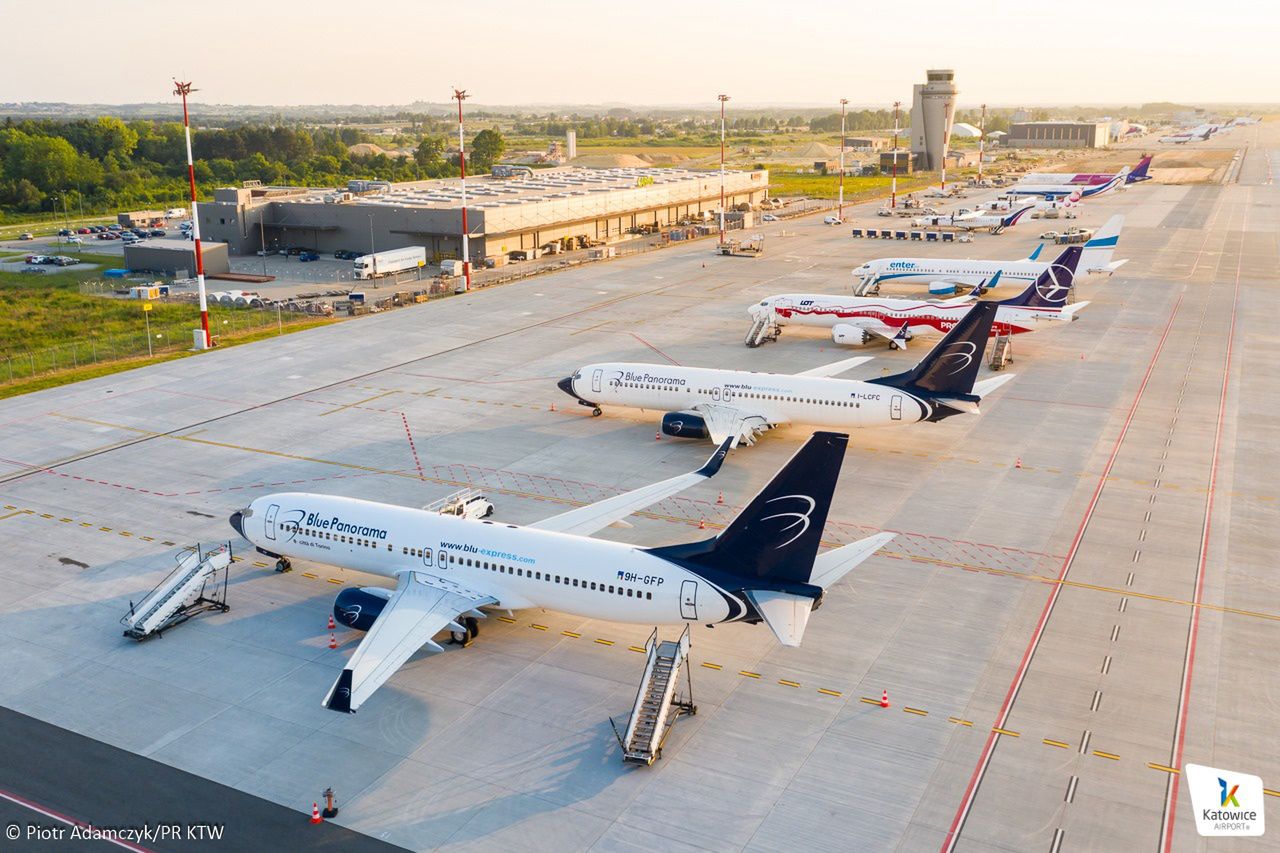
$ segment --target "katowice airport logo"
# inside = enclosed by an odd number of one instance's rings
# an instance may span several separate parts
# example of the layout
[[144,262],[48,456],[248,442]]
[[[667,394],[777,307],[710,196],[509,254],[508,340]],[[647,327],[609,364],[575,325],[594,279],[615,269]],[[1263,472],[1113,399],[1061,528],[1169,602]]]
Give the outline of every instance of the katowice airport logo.
[[1192,800],[1197,830],[1200,836],[1259,836],[1265,834],[1263,781],[1257,776],[1189,763],[1185,765],[1185,775]]

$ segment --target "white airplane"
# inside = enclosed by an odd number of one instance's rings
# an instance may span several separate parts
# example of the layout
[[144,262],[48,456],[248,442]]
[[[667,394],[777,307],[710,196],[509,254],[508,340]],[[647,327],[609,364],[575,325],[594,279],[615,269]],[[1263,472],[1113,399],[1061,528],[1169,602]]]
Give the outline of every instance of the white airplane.
[[988,229],[993,234],[997,234],[1019,222],[1025,214],[1035,209],[1035,204],[1029,204],[1008,214],[986,214],[979,211],[972,211],[962,214],[944,214],[914,218],[911,223],[916,227],[941,227],[969,231]]
[[[1060,173],[1048,172],[1036,173],[1022,174],[1017,181],[1019,185],[1038,184],[1062,184],[1082,188],[1104,184],[1116,177],[1120,173]],[[1125,184],[1131,184],[1151,180],[1148,170],[1153,158],[1151,155],[1144,155],[1139,161],[1125,176]]]
[[[1003,282],[1025,286],[1035,281],[1048,267],[1048,263],[1036,261],[1042,249],[1043,243],[1028,257],[1018,261],[979,260],[967,259],[890,257],[869,261],[852,270],[853,276],[859,280],[859,289],[874,289],[884,282],[911,284],[947,283],[969,286],[986,286],[998,272]],[[1112,259],[1124,221],[1122,214],[1111,217],[1084,245],[1079,268],[1086,273],[1112,273],[1128,261]]]
[[765,622],[784,646],[799,646],[811,611],[820,607],[824,591],[894,537],[884,532],[818,555],[818,548],[849,436],[823,432],[815,433],[741,513],[717,537],[652,549],[592,538],[589,534],[717,473],[729,449],[723,442],[703,468],[522,527],[343,497],[301,493],[262,495],[229,518],[232,527],[262,552],[283,560],[306,559],[396,579],[395,587],[344,588],[333,604],[335,619],[366,634],[322,702],[330,710],[353,713],[418,650],[444,651],[432,638],[446,629],[465,644],[475,637],[482,608],[549,608],[588,618],[640,624]]
[[[932,335],[947,332],[968,312],[975,294],[944,301],[929,301],[815,294],[787,294],[768,297],[747,310],[754,321],[764,320],[773,330],[767,339],[776,339],[782,326],[790,324],[831,329],[832,340],[837,344],[862,345],[876,340],[888,342],[891,348],[902,349],[918,335]],[[1070,246],[1032,283],[1017,296],[994,302],[999,306],[990,334],[1015,334],[1035,331],[1048,325],[1073,321],[1087,302],[1066,303],[1082,251],[1080,246]],[[997,272],[989,286],[994,288],[1001,274]]]
[[1220,129],[1217,125],[1204,124],[1193,129],[1160,137],[1157,142],[1168,144],[1184,144],[1195,141],[1203,141],[1208,139]]
[[794,423],[841,428],[880,426],[942,420],[955,414],[976,413],[981,398],[1009,379],[1007,375],[976,382],[982,358],[998,305],[993,302],[978,302],[911,371],[876,379],[848,380],[829,377],[867,359],[853,359],[827,366],[827,375],[804,374],[792,375],[640,363],[597,363],[584,366],[557,384],[563,391],[600,414],[602,404],[662,411],[661,431],[669,436],[753,444],[758,434],[775,427]]
[[[1093,198],[1126,186],[1130,170],[1127,166],[1105,183],[1093,185],[1084,185],[1068,183],[1051,184],[1043,183],[1016,184],[1005,189],[1005,194],[1011,196],[1033,196],[1049,200],[1072,196],[1078,200]],[[1063,175],[1065,179],[1071,175]]]

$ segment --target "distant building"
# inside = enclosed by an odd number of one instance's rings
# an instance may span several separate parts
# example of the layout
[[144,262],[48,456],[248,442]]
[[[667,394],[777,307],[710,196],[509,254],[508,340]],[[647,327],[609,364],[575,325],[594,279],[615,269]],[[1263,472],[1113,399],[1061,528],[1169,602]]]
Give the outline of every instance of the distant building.
[[912,153],[916,156],[916,167],[923,170],[936,170],[941,167],[945,153],[949,145],[955,102],[958,90],[954,82],[954,71],[945,69],[935,69],[926,71],[927,83],[914,85],[910,124],[910,145]]
[[[519,181],[485,174],[467,178],[469,245],[473,260],[541,247],[566,237],[608,242],[622,238],[640,227],[663,227],[688,219],[699,219],[720,207],[719,172],[672,168],[539,169]],[[250,255],[261,249],[305,248],[326,252],[337,250],[367,252],[422,245],[433,260],[461,257],[461,188],[457,179],[399,183],[350,181],[346,189],[291,187],[217,188],[213,200],[199,205],[200,229],[209,239],[226,242],[232,255]],[[768,170],[729,171],[724,175],[727,205],[758,205],[768,193]]]
[[163,223],[166,217],[166,211],[150,210],[142,210],[117,214],[117,223],[130,228],[139,227],[149,227]]
[[[186,239],[148,239],[124,246],[124,265],[130,270],[152,272],[183,278],[194,276],[196,272],[194,242]],[[201,246],[204,271],[208,276],[230,272],[227,244],[223,243],[202,241]]]
[[880,169],[883,174],[892,174],[895,156],[897,160],[897,174],[910,174],[913,170],[913,165],[915,158],[912,152],[906,149],[882,151],[879,156]]
[[953,123],[952,132],[953,136],[959,138],[970,138],[975,139],[980,138],[982,134],[980,129],[971,124],[961,122]]
[[888,147],[891,143],[890,139],[883,137],[848,137],[846,140],[846,147],[852,149],[857,149],[875,151]]
[[566,138],[565,155],[568,160],[572,160],[577,156],[576,141],[576,130],[569,128],[566,132]]
[[1102,148],[1108,146],[1110,139],[1110,122],[1038,121],[1011,124],[1008,136],[1004,141],[1007,146],[1015,148]]

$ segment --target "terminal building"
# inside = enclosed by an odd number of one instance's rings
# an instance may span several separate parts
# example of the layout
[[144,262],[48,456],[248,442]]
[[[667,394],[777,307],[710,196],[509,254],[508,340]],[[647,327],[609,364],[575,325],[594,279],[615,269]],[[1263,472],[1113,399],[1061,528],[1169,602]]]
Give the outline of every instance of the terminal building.
[[[182,278],[194,277],[196,273],[194,242],[186,239],[147,239],[123,247],[125,265],[129,270],[152,272]],[[204,270],[207,275],[216,275],[230,272],[228,248],[224,243],[201,241],[201,251]]]
[[[467,214],[472,262],[520,250],[536,249],[568,237],[608,243],[634,231],[708,219],[720,206],[720,172],[661,168],[563,169],[513,171],[508,178],[490,175],[467,179]],[[251,255],[258,251],[297,247],[326,252],[344,250],[365,253],[409,246],[424,246],[431,259],[460,258],[462,209],[460,180],[450,179],[394,184],[376,181],[350,181],[346,190],[255,186],[216,189],[213,202],[199,205],[201,237],[227,244],[231,255]],[[726,209],[741,205],[757,206],[767,196],[768,170],[725,172]]]
[[1004,143],[1010,148],[1104,148],[1110,143],[1111,121],[1088,122],[1070,121],[1035,121],[1012,124]]

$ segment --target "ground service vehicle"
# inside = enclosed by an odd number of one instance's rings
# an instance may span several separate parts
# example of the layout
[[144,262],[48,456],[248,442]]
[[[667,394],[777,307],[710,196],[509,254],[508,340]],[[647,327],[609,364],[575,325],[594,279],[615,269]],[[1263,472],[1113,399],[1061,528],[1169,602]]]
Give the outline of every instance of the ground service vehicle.
[[424,247],[416,246],[385,251],[359,257],[353,261],[353,268],[356,279],[361,280],[377,278],[425,266],[426,262],[426,252]]

